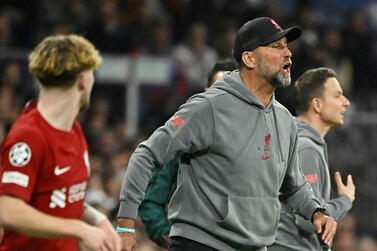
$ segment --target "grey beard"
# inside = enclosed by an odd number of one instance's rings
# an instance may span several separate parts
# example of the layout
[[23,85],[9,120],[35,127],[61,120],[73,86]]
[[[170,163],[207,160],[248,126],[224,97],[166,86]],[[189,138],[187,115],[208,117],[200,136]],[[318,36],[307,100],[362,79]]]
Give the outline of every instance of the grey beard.
[[277,73],[274,77],[273,76],[270,82],[271,82],[273,86],[278,87],[286,87],[290,86],[291,80],[291,76],[285,77],[281,74]]

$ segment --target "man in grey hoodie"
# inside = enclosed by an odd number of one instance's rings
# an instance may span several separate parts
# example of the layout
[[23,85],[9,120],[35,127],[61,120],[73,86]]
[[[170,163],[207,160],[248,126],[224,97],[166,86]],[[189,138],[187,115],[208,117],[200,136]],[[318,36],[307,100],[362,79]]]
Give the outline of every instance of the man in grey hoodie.
[[[351,103],[345,96],[333,70],[326,68],[317,68],[308,71],[301,75],[296,82],[298,104],[297,109],[298,116],[296,120],[299,129],[298,136],[298,151],[300,162],[300,166],[309,183],[310,183],[316,196],[325,206],[329,215],[338,220],[350,210],[355,197],[355,187],[352,180],[352,176],[348,175],[346,184],[343,184],[340,173],[336,172],[335,177],[338,193],[338,197],[330,199],[331,188],[327,154],[327,148],[324,138],[331,128],[343,125],[344,121],[344,113]],[[297,215],[295,215],[286,203],[282,202],[282,210],[276,238],[274,245],[268,248],[269,251],[313,251],[322,250],[322,244],[315,232],[314,226],[308,221]]]
[[246,22],[237,32],[233,54],[239,65],[239,69],[227,74],[207,91],[193,96],[161,127],[156,130],[149,139],[140,144],[130,158],[126,175],[122,186],[117,231],[121,236],[124,250],[131,251],[136,247],[135,222],[137,211],[152,172],[174,158],[181,159],[177,181],[177,187],[172,197],[169,207],[169,219],[173,225],[170,234],[172,240],[171,251],[195,250],[263,250],[274,241],[280,213],[279,193],[284,197],[291,208],[305,218],[311,220],[326,243],[331,243],[337,225],[314,196],[313,191],[299,168],[297,153],[297,129],[291,113],[274,99],[274,91],[277,87],[290,85],[291,52],[288,48],[287,43],[296,39],[301,35],[301,28],[295,27],[284,30],[271,18],[263,17]]

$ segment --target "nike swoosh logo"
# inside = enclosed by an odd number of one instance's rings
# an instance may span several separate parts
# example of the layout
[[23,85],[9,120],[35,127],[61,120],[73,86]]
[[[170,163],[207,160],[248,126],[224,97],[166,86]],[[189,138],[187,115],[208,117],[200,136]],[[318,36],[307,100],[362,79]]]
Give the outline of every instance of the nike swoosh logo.
[[57,165],[54,169],[54,173],[57,177],[58,176],[67,172],[71,169],[71,166],[68,166],[61,168],[58,166]]

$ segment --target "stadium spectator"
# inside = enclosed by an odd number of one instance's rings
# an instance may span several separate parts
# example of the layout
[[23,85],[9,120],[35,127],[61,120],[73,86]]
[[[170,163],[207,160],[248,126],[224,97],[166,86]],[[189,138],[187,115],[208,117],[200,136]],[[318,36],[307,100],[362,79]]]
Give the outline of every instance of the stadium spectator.
[[201,84],[205,82],[207,74],[211,67],[217,60],[217,52],[211,47],[207,43],[207,30],[206,26],[202,23],[195,23],[190,27],[190,31],[187,35],[187,40],[183,43],[176,46],[173,50],[173,56],[176,61],[181,68],[186,72],[186,76],[188,81],[189,89],[190,93],[196,93],[202,90]]

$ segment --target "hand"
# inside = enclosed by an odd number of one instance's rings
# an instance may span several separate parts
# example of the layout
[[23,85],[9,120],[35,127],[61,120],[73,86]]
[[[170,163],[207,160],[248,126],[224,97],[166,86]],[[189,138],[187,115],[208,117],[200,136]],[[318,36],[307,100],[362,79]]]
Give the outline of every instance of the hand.
[[337,186],[338,194],[341,195],[345,195],[353,202],[355,198],[355,186],[353,182],[352,176],[350,175],[347,176],[347,184],[345,185],[342,181],[342,180],[341,176],[339,172],[335,172],[335,181]]
[[319,211],[318,211],[314,213],[313,218],[313,223],[318,234],[322,234],[321,237],[325,244],[329,246],[331,246],[333,238],[336,232],[337,224],[333,218]]
[[111,246],[111,241],[107,240],[108,236],[106,232],[102,229],[98,227],[92,226],[85,223],[82,224],[85,224],[83,228],[80,233],[79,246],[79,250],[82,251],[112,251]]
[[115,232],[114,228],[107,218],[101,222],[98,226],[100,228],[106,232],[107,236],[106,238],[108,242],[110,242],[109,244],[111,248],[111,251],[120,251],[121,249],[121,243],[120,236]]

